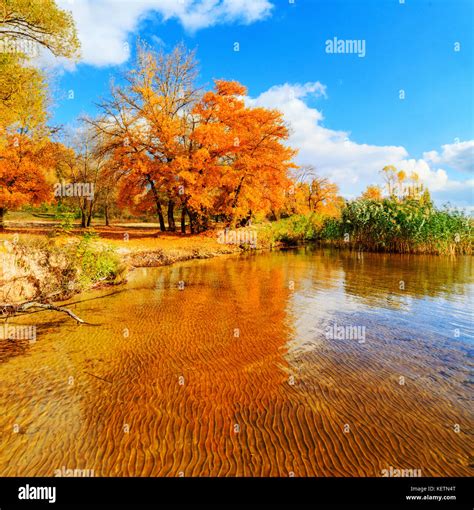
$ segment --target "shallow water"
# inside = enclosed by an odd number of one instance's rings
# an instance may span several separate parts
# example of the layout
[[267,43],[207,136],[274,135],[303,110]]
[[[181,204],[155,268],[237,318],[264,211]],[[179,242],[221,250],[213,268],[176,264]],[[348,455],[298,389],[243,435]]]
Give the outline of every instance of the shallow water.
[[167,267],[135,270],[127,285],[77,296],[69,307],[95,326],[79,325],[65,316],[51,312],[35,313],[19,322],[36,326],[37,342],[0,340],[0,474],[8,476],[53,476],[61,469],[93,470],[95,476],[379,476],[387,469],[411,469],[424,476],[472,475],[472,388],[469,378],[473,340],[471,259],[350,253],[306,248],[294,250],[190,262]]

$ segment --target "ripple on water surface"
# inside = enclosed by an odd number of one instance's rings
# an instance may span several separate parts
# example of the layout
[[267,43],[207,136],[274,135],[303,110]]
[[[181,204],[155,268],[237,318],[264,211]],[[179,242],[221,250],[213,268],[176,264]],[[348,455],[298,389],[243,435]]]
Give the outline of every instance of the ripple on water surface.
[[72,321],[46,311],[21,319],[37,326],[37,342],[0,340],[0,474],[8,476],[53,476],[56,469],[88,469],[98,476],[290,476],[380,476],[383,469],[420,469],[423,476],[472,475],[469,465],[472,390],[469,381],[473,335],[471,262],[469,258],[416,257],[347,253],[306,249],[192,262],[168,267],[135,270],[126,286],[75,297],[70,308],[96,326],[78,326]]

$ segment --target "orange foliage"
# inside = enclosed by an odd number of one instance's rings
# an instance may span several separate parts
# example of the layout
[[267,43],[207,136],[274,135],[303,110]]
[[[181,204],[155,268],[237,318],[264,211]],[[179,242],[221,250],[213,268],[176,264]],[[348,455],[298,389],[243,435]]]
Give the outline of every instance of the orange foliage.
[[344,204],[343,198],[338,194],[339,190],[337,185],[331,182],[326,178],[320,177],[313,175],[309,182],[299,182],[294,185],[288,194],[285,206],[285,210],[286,214],[299,214],[318,213],[324,216],[333,217],[338,217]]
[[363,193],[361,197],[362,199],[373,200],[381,200],[382,198],[382,191],[380,187],[375,185],[369,185]]
[[284,205],[284,192],[291,184],[288,171],[296,166],[291,162],[296,152],[283,144],[288,138],[288,131],[284,124],[282,114],[278,111],[246,106],[243,98],[247,89],[237,82],[219,80],[215,82],[215,89],[200,96],[194,87],[195,65],[193,53],[187,53],[183,47],[179,47],[169,56],[155,55],[143,48],[140,49],[136,69],[128,75],[128,87],[112,89],[112,99],[101,106],[105,116],[94,124],[105,138],[106,150],[112,151],[120,183],[119,202],[135,211],[148,211],[155,207],[163,231],[164,227],[162,204],[168,202],[168,222],[173,221],[173,208],[176,203],[197,225],[205,226],[211,216],[220,216],[230,223],[246,222],[255,212],[267,213]]
[[195,209],[206,207],[213,214],[223,214],[231,221],[240,221],[256,212],[267,213],[282,206],[284,199],[283,191],[291,185],[288,171],[296,166],[291,162],[296,152],[282,143],[288,138],[288,132],[280,112],[263,108],[251,108],[246,106],[242,97],[246,94],[246,88],[236,82],[216,81],[215,90],[205,94],[194,110],[200,121],[192,136],[200,148],[192,157],[190,166],[198,175],[192,184],[195,190],[190,199],[190,205]]
[[19,207],[26,204],[38,204],[50,201],[52,197],[52,182],[59,155],[65,148],[59,144],[54,143],[46,139],[35,139],[22,134],[15,134],[4,137],[0,149],[0,208],[5,210]]

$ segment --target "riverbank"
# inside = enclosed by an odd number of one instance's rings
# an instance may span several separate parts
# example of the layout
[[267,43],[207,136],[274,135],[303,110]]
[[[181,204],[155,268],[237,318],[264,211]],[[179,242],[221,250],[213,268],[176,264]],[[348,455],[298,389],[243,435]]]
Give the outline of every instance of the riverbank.
[[215,235],[207,233],[193,236],[165,235],[155,239],[139,239],[126,241],[111,239],[103,239],[99,242],[115,251],[129,268],[164,266],[194,259],[205,259],[242,252],[243,248],[238,245],[226,244],[220,244],[217,240]]
[[156,267],[196,259],[206,259],[220,256],[240,253],[248,248],[237,244],[221,244],[215,235],[209,233],[185,236],[169,234],[160,235],[150,234],[146,236],[136,232],[132,235],[125,229],[118,228],[110,231],[108,237],[102,239],[102,233],[90,231],[80,236],[76,235],[51,237],[35,233],[22,233],[7,231],[0,235],[0,303],[17,303],[34,299],[45,299],[64,300],[79,292],[104,285],[115,285],[125,282],[129,271],[139,267]]
[[412,201],[399,202],[392,200],[374,201],[366,200],[348,203],[340,218],[328,218],[317,214],[295,215],[276,221],[266,221],[244,228],[226,229],[221,225],[200,234],[179,234],[172,232],[161,232],[158,224],[125,222],[108,226],[102,225],[89,229],[80,229],[78,223],[65,225],[55,221],[33,217],[17,217],[8,222],[9,228],[0,233],[0,303],[14,303],[34,299],[48,299],[63,300],[78,292],[100,285],[123,283],[130,268],[155,267],[196,259],[204,259],[237,253],[313,243],[349,250],[407,254],[472,255],[473,220],[456,211],[441,210]]
[[248,251],[272,249],[311,243],[343,249],[362,251],[417,254],[428,253],[439,255],[472,254],[470,221],[462,236],[447,237],[443,248],[407,242],[398,245],[391,243],[367,244],[367,239],[353,229],[352,234],[342,235],[344,228],[341,221],[332,220],[328,221],[314,216],[295,216],[275,222],[267,222],[251,227],[234,230],[213,230],[193,235],[184,235],[156,230],[158,225],[130,223],[84,230],[74,229],[67,233],[59,231],[57,227],[39,222],[20,225],[14,225],[0,233],[0,303],[16,304],[30,300],[51,301],[62,301],[79,292],[105,285],[116,285],[125,282],[129,271],[139,267],[158,267],[195,259],[205,259]]
[[330,246],[358,251],[409,254],[444,255],[469,255],[473,254],[474,228],[473,219],[457,211],[439,210],[432,208],[420,208],[418,204],[397,202],[386,200],[381,202],[375,201],[349,202],[339,218],[328,218],[317,214],[303,215],[296,215],[262,225],[262,234],[269,244],[278,243],[293,245],[308,242],[317,242]]

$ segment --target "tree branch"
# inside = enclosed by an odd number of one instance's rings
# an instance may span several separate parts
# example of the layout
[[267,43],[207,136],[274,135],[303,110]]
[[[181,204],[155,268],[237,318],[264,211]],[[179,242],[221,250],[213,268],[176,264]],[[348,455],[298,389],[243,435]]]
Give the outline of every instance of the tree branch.
[[76,315],[70,310],[66,308],[57,306],[50,304],[41,303],[34,301],[30,301],[19,305],[5,304],[0,304],[0,310],[2,315],[14,315],[20,313],[25,312],[31,309],[36,308],[61,312],[65,313],[75,320],[79,323],[86,324],[90,324],[85,321]]

